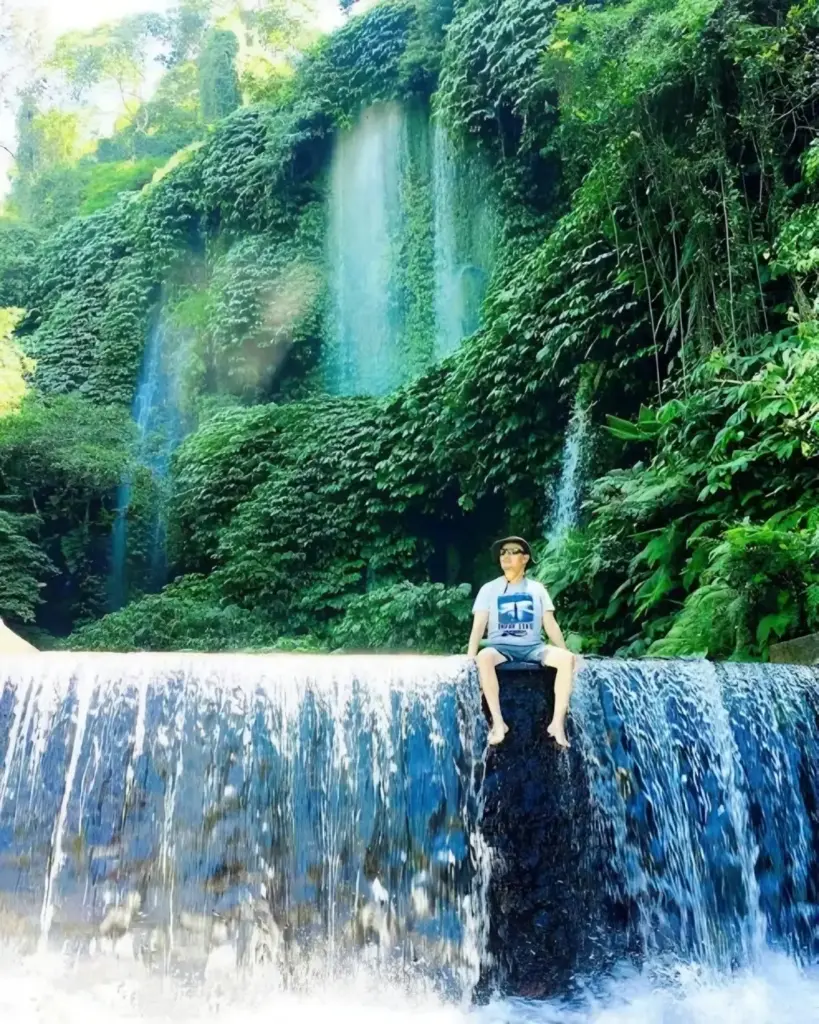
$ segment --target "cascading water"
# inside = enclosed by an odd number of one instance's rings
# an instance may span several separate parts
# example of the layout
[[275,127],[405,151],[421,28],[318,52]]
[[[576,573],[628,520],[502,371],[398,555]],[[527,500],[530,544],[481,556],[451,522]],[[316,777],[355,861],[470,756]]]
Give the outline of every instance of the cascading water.
[[331,169],[329,258],[331,269],[334,337],[327,368],[328,385],[335,394],[384,394],[402,383],[402,355],[400,341],[403,330],[403,317],[399,302],[396,253],[403,230],[404,213],[401,200],[402,169],[407,159],[407,120],[403,107],[395,103],[378,105],[365,111],[352,131],[341,134],[335,147]]
[[[819,912],[819,673],[810,669],[689,662],[591,661],[579,677],[573,705],[574,748],[555,778],[587,838],[580,848],[601,913],[585,921],[579,899],[575,933],[592,932],[593,945],[625,959],[602,963],[595,975],[582,964],[570,997],[543,1001],[500,998],[481,1008],[464,1004],[475,981],[488,927],[485,898],[490,858],[481,835],[484,727],[477,708],[474,677],[462,659],[130,655],[47,655],[9,658],[0,669],[0,1012],[17,1023],[220,1019],[251,1024],[282,1013],[378,1022],[424,1016],[438,1024],[457,1024],[472,1016],[489,1024],[626,1024],[766,1024],[819,1022],[819,980],[813,968]],[[542,881],[556,901],[572,872]],[[586,805],[578,806],[572,786],[582,776]],[[522,864],[540,852],[521,848]]]
[[608,895],[630,913],[641,949],[651,955],[680,954],[716,970],[755,962],[769,944],[797,955],[813,955],[819,912],[819,821],[815,813],[819,803],[819,673],[806,668],[737,664],[716,665],[697,660],[688,662],[605,663],[605,671],[595,671],[597,687],[581,687],[575,709],[590,778],[597,829],[610,833]]
[[552,504],[553,510],[547,530],[547,540],[558,544],[577,523],[580,506],[590,424],[590,409],[587,391],[581,386],[578,390],[565,438],[561,461],[561,468],[556,490]]
[[0,733],[0,881],[6,938],[10,919],[24,944],[45,951],[61,949],[82,960],[111,952],[109,940],[127,936],[127,957],[151,971],[187,981],[258,969],[276,989],[311,989],[347,974],[365,946],[374,957],[373,974],[416,982],[458,998],[469,990],[478,970],[480,845],[476,829],[476,723],[469,675],[458,660],[130,656],[23,658],[0,672],[3,729]]
[[335,144],[330,175],[328,260],[331,286],[330,336],[324,362],[326,386],[333,394],[386,394],[457,348],[463,338],[478,329],[483,298],[493,262],[495,218],[488,193],[486,169],[476,160],[455,154],[441,125],[431,126],[425,109],[386,102],[366,109],[351,130],[340,134]]
[[488,177],[476,159],[467,160],[454,149],[442,125],[437,120],[433,127],[433,186],[435,258],[435,358],[440,359],[453,353],[464,338],[475,332],[480,325],[481,307],[494,259],[495,217],[486,187]]
[[[132,411],[137,430],[136,466],[150,475],[161,506],[166,487],[172,454],[186,433],[180,394],[180,373],[186,350],[178,331],[173,329],[161,313],[148,336]],[[134,495],[135,477],[131,471],[122,482],[117,494],[117,514],[113,528],[110,582],[110,604],[114,610],[126,604],[128,594],[128,537],[129,515]],[[150,522],[146,556],[145,589],[158,590],[166,581],[165,520],[160,507],[153,507],[147,517]]]

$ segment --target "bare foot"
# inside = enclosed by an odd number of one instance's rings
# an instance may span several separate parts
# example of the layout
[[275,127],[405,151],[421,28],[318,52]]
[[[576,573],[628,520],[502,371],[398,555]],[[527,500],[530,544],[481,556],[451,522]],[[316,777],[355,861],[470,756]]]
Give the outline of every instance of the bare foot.
[[496,745],[502,742],[509,730],[507,725],[502,721],[493,725],[488,734],[488,743],[491,745]]
[[570,744],[566,736],[563,724],[558,724],[553,721],[547,728],[548,733],[556,742],[561,748],[569,748]]

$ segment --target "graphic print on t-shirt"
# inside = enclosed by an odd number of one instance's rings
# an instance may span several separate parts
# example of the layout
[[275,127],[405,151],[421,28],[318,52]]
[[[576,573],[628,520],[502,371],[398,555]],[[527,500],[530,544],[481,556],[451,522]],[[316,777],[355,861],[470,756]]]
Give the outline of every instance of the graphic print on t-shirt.
[[506,635],[522,636],[529,632],[533,631],[535,618],[534,609],[534,598],[528,594],[520,593],[516,594],[503,594],[498,596],[498,628]]

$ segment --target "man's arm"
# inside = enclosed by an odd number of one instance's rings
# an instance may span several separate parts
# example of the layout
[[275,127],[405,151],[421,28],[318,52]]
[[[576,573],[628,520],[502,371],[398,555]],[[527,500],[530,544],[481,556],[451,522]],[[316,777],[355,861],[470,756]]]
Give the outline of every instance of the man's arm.
[[546,611],[543,616],[543,627],[550,643],[554,646],[567,649],[567,647],[561,630],[552,611]]
[[467,656],[473,658],[477,655],[479,647],[480,641],[483,637],[488,623],[489,616],[489,612],[484,610],[475,612],[468,647]]

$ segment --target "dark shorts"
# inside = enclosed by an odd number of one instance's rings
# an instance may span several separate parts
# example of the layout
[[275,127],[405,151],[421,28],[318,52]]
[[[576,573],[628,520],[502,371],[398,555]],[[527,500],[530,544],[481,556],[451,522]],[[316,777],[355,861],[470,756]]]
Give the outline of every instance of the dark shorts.
[[496,642],[488,643],[483,646],[493,648],[509,662],[529,662],[542,664],[544,656],[547,650],[547,644],[539,643],[531,645],[523,645],[505,644]]

